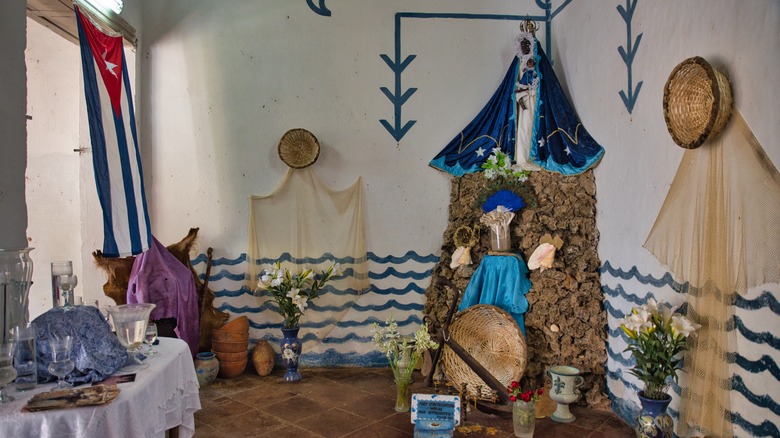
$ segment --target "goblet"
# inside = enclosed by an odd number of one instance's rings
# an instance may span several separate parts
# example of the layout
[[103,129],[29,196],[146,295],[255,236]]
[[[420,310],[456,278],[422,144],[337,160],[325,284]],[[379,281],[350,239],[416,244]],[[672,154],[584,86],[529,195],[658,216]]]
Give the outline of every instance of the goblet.
[[150,303],[134,303],[110,307],[108,309],[114,324],[118,340],[127,350],[128,355],[130,359],[130,364],[124,367],[125,371],[137,371],[146,368],[149,364],[145,364],[138,359],[139,349],[144,340],[146,328],[151,311],[157,306]]
[[145,354],[151,356],[155,355],[159,352],[153,349],[153,344],[157,339],[158,335],[158,331],[157,327],[155,323],[149,322],[146,329],[144,341],[149,347],[149,348]]
[[17,372],[13,366],[14,341],[0,345],[0,404],[15,400],[13,398],[3,393],[3,390],[7,384],[11,382],[16,378]]
[[62,290],[61,295],[64,301],[64,307],[72,308],[74,305],[74,288],[78,283],[78,279],[76,275],[69,274],[57,276],[57,286]]
[[51,391],[65,389],[73,385],[64,379],[74,368],[74,363],[71,357],[72,346],[73,338],[69,335],[49,338],[48,342],[51,355],[51,360],[48,366],[48,372],[58,378],[57,386]]

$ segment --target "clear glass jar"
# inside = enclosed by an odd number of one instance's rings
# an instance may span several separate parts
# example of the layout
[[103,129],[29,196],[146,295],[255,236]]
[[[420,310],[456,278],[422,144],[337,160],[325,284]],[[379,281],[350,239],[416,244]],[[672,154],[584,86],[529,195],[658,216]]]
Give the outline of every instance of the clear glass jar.
[[514,402],[512,411],[514,435],[517,437],[526,438],[531,438],[534,434],[536,413],[535,410],[535,401],[525,402],[521,400],[518,400]]

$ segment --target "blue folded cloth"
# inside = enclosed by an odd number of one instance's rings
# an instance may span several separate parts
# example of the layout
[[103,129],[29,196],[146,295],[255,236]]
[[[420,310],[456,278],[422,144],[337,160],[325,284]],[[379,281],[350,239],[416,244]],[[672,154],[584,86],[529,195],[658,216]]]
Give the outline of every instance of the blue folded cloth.
[[36,329],[36,348],[38,368],[38,383],[44,383],[57,379],[48,372],[48,366],[51,361],[51,354],[48,342],[49,337],[69,335],[73,338],[71,357],[75,366],[73,371],[64,379],[69,382],[75,384],[100,382],[114,373],[128,361],[128,354],[98,309],[91,306],[77,306],[68,308],[63,307],[53,308],[36,318],[32,323]]

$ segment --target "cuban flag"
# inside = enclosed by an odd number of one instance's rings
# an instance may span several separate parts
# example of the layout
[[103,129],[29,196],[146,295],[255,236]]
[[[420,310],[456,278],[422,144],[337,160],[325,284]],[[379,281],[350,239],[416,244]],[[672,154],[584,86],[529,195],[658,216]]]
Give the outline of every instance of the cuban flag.
[[130,84],[124,54],[122,37],[107,35],[101,31],[76,7],[83,75],[96,184],[103,215],[104,240],[102,252],[107,257],[120,257],[139,254],[149,249],[152,239],[146,201]]

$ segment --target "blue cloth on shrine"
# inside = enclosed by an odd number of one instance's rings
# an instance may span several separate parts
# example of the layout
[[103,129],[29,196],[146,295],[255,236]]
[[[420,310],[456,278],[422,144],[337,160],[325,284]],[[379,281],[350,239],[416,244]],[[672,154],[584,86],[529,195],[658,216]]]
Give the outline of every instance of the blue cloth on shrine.
[[518,68],[518,58],[514,57],[508,70],[499,87],[489,101],[477,116],[435,156],[429,164],[435,168],[459,176],[469,173],[474,173],[482,170],[481,165],[487,161],[493,148],[497,147],[514,160],[517,125],[514,91]]
[[528,309],[528,302],[525,296],[532,286],[528,276],[529,271],[525,263],[519,255],[487,255],[482,260],[469,281],[458,310],[462,311],[473,305],[480,304],[487,304],[496,306],[506,311],[514,318],[522,332],[525,336],[524,314]]
[[49,337],[69,335],[73,337],[71,357],[75,366],[73,371],[65,377],[66,381],[76,384],[101,381],[113,374],[125,364],[128,358],[127,351],[121,344],[98,309],[92,306],[78,306],[69,308],[61,307],[53,308],[31,321],[36,330],[36,351],[38,371],[38,382],[48,382],[57,379],[47,371],[52,358],[48,342]]

